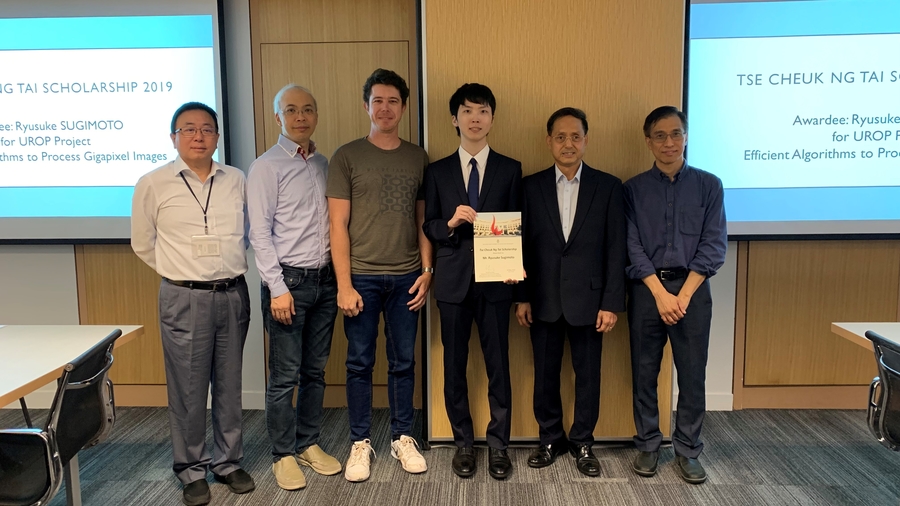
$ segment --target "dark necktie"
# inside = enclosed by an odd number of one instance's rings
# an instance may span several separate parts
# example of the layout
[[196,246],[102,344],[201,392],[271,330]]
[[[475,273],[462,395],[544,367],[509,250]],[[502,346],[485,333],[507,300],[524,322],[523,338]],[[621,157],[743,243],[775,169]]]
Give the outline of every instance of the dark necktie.
[[467,192],[470,206],[476,210],[479,196],[479,173],[476,159],[472,158],[470,161],[471,169],[468,182]]

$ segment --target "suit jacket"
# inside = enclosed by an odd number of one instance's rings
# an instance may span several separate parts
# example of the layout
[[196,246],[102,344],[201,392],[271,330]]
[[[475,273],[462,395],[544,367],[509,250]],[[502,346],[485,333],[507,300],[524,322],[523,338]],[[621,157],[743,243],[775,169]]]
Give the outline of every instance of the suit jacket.
[[[424,178],[425,194],[425,220],[423,226],[424,233],[434,243],[436,252],[434,295],[439,302],[461,303],[465,298],[474,273],[473,226],[467,223],[458,226],[450,236],[447,223],[454,216],[457,206],[469,204],[461,168],[461,161],[458,151],[447,157],[432,163],[426,169]],[[521,212],[522,171],[521,163],[490,149],[487,160],[478,205],[475,210],[479,212]],[[515,288],[500,282],[478,283],[478,288],[489,301],[496,302],[514,298]]]
[[532,316],[543,321],[555,322],[563,315],[569,324],[577,326],[594,325],[599,310],[618,312],[625,311],[626,228],[624,210],[623,185],[618,178],[583,164],[575,213],[568,241],[563,236],[556,189],[555,168],[551,167],[524,179],[523,240],[527,298],[532,306]]

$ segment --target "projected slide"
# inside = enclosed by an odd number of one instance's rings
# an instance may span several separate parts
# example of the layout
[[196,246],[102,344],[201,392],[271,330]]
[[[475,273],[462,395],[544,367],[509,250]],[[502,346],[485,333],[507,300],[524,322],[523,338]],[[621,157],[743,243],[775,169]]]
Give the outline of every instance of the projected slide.
[[0,217],[129,217],[133,186],[140,176],[177,156],[168,135],[173,112],[186,101],[200,101],[216,108],[217,91],[212,17],[207,15],[188,16],[105,17],[0,20]]
[[900,93],[900,2],[881,0],[807,0],[787,2],[698,3],[691,6],[688,102],[690,163],[718,174],[725,184],[729,234],[900,232],[900,205]]

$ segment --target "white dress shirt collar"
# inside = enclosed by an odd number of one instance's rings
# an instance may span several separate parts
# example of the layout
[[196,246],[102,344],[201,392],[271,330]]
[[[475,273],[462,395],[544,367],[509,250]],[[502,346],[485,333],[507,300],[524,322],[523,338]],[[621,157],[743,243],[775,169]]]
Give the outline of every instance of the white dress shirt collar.
[[[556,176],[555,180],[558,182],[561,182],[560,177],[567,181],[568,180],[565,175],[561,171],[558,166],[559,165],[554,164],[554,167]],[[580,182],[581,174],[582,174],[583,162],[581,162],[577,171],[573,179]]]
[[458,150],[464,183],[464,187],[468,188],[469,176],[471,172],[470,160],[474,157],[478,165],[479,187],[479,193],[481,190],[484,179],[486,165],[490,150],[489,145],[485,145],[484,148],[474,155],[474,156],[466,151],[461,145]]

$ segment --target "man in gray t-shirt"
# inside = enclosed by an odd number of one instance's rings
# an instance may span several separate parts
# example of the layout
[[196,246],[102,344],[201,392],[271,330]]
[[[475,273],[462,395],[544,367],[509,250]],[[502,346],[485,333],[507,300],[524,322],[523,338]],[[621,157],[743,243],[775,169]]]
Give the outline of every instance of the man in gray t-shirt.
[[432,278],[432,246],[423,234],[424,202],[421,186],[428,157],[422,148],[399,138],[399,126],[409,94],[406,82],[393,71],[378,69],[367,80],[363,87],[364,104],[372,123],[368,136],[339,147],[330,162],[326,193],[329,205],[332,259],[338,284],[338,306],[344,315],[344,329],[348,341],[346,386],[352,446],[345,468],[345,479],[355,482],[367,480],[370,474],[372,373],[375,362],[375,348],[381,314],[384,313],[387,357],[389,362],[389,395],[391,411],[391,453],[408,473],[420,473],[428,470],[425,460],[417,450],[416,440],[412,436],[415,348],[419,309],[424,306]]

